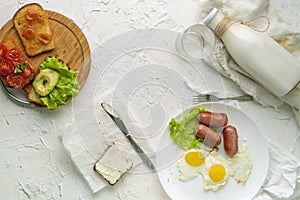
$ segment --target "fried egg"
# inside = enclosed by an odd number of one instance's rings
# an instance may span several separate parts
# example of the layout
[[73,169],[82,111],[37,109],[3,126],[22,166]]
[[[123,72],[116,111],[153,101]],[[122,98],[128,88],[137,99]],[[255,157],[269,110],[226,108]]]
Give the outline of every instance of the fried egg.
[[248,147],[245,142],[240,148],[237,154],[231,158],[229,158],[229,160],[230,176],[238,183],[245,184],[251,172],[252,168],[252,162],[249,151],[248,152]]
[[215,191],[218,190],[224,186],[228,181],[230,175],[229,170],[229,162],[225,158],[220,155],[219,155],[217,151],[213,151],[208,155],[206,156],[205,161],[204,167],[200,170],[201,175],[202,175],[204,180],[203,182],[203,186],[204,190],[211,190]]
[[205,156],[204,155],[200,150],[196,149],[193,149],[186,151],[182,157],[181,157],[177,163],[178,171],[179,169],[179,180],[184,181],[188,181],[193,179],[199,175],[199,173],[203,166],[202,166],[205,160]]
[[177,165],[179,172],[179,180],[187,182],[193,179],[201,174],[203,178],[203,190],[209,190],[216,191],[221,189],[231,178],[239,184],[245,184],[247,181],[252,169],[252,161],[246,142],[240,146],[238,153],[232,157],[230,157],[224,152],[217,149],[211,149],[201,146],[201,149],[193,149],[186,151],[177,163]]

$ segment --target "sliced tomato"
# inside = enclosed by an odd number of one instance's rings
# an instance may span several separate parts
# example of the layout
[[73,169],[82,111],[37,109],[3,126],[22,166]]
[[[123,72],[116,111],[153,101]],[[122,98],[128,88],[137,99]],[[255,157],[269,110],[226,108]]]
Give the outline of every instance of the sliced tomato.
[[34,38],[35,37],[35,33],[34,29],[30,26],[25,26],[23,30],[23,34],[26,39],[30,40]]
[[7,47],[3,44],[0,44],[0,58],[4,58],[7,51],[8,51]]
[[25,81],[24,77],[20,76],[22,75],[11,73],[13,74],[9,74],[7,77],[7,81],[8,85],[14,88],[22,88],[26,85],[26,81]]
[[0,59],[0,74],[3,75],[8,75],[12,73],[15,68],[15,67],[12,62],[6,59]]
[[17,48],[15,47],[9,50],[5,53],[5,58],[12,61],[17,62],[20,60],[20,50]]
[[41,43],[46,44],[48,44],[51,40],[52,39],[52,35],[47,33],[43,33],[39,35],[39,39]]
[[29,77],[30,76],[33,69],[32,66],[28,61],[27,64],[27,65],[25,69],[24,68],[20,74],[22,76],[25,78]]
[[30,9],[28,10],[27,10],[26,14],[26,18],[30,21],[36,20],[39,16],[39,13],[37,11]]

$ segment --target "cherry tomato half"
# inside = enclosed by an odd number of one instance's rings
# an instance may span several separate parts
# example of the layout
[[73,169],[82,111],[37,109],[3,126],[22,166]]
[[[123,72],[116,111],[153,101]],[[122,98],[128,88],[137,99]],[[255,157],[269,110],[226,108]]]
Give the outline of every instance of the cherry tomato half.
[[31,21],[35,20],[39,17],[39,13],[37,11],[30,9],[28,11],[27,9],[26,16],[27,20]]
[[3,44],[0,44],[0,58],[4,58],[7,51],[8,51],[7,47]]
[[27,61],[27,65],[25,69],[24,68],[20,74],[22,77],[26,78],[30,76],[33,69],[31,64],[28,62]]
[[33,39],[35,36],[35,32],[33,28],[29,26],[25,26],[27,27],[24,27],[23,32],[24,37],[29,40]]
[[15,47],[9,50],[5,53],[5,58],[12,61],[17,62],[20,60],[20,50],[17,48]]
[[15,68],[15,67],[12,62],[6,59],[0,59],[0,74],[3,75],[8,75],[12,73]]
[[14,88],[22,88],[26,85],[26,81],[25,80],[21,75],[12,73],[13,74],[9,74],[7,77],[7,81],[8,85]]

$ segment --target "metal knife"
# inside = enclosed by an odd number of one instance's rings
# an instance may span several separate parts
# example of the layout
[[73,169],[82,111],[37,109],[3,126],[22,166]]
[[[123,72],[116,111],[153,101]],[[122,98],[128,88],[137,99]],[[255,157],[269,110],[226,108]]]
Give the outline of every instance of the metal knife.
[[140,157],[143,161],[143,162],[147,164],[152,171],[155,171],[156,169],[154,165],[150,159],[146,154],[144,151],[136,142],[131,136],[128,131],[124,123],[118,114],[110,105],[105,103],[101,103],[102,108],[106,111],[106,112],[112,119],[118,127],[124,134]]

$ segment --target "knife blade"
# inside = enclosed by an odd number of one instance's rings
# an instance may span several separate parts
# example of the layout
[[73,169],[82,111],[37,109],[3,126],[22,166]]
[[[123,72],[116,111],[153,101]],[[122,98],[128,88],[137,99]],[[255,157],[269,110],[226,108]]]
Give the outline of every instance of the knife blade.
[[156,169],[154,165],[150,159],[144,151],[137,143],[132,137],[126,127],[123,121],[118,114],[109,104],[105,103],[101,103],[102,108],[104,109],[107,114],[108,114],[118,127],[121,131],[126,137],[128,139],[132,146],[138,154],[139,156],[146,165],[153,171],[157,170]]

